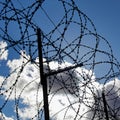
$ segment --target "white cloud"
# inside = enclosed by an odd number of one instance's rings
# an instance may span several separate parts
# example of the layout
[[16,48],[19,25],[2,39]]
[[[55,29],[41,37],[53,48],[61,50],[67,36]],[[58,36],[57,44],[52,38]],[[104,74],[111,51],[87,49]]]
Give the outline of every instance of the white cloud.
[[7,60],[8,52],[7,48],[6,50],[7,44],[7,43],[2,41],[0,41],[0,60]]
[[120,119],[120,80],[116,78],[112,81],[108,82],[105,86],[105,95],[107,103],[109,107],[108,106],[109,109],[108,110],[110,114],[108,115],[111,116],[115,116],[116,114],[117,118],[116,116],[116,120]]
[[[22,101],[20,101],[20,104],[23,104],[28,105],[24,108],[20,108],[18,104],[18,112],[20,117],[24,120],[28,118],[29,119],[33,117],[37,114],[37,104],[40,104],[43,100],[42,90],[41,86],[39,87],[40,82],[39,75],[39,70],[35,64],[27,63],[27,59],[30,57],[25,55],[23,58],[23,51],[21,56],[20,59],[15,59],[11,61],[9,60],[7,64],[10,69],[10,75],[6,80],[5,84],[3,85],[2,94],[3,92],[6,99],[9,98],[9,100],[14,100],[16,96],[16,99],[22,99]],[[43,106],[43,104],[41,104],[41,109]],[[12,94],[11,92],[12,90]]]
[[[49,105],[50,112],[50,116],[51,116],[53,120],[64,120],[62,119],[69,120],[73,120],[74,118],[82,120],[89,120],[93,118],[95,113],[96,108],[101,109],[99,110],[104,111],[104,106],[102,102],[103,101],[102,96],[103,85],[105,87],[106,100],[111,109],[116,112],[116,115],[120,116],[120,110],[116,107],[120,107],[119,103],[120,101],[120,90],[119,88],[120,84],[120,80],[116,79],[104,85],[101,84],[95,81],[95,76],[93,72],[82,67],[82,68],[78,67],[78,68],[67,71],[65,71],[49,77],[48,78],[50,89],[49,88],[50,93],[49,97],[50,107]],[[11,95],[9,99],[14,100],[16,96],[17,99],[21,98],[20,104],[26,104],[23,108],[19,107],[19,103],[18,106],[18,112],[21,119],[24,120],[35,118],[32,120],[36,120],[38,109],[43,109],[43,99],[42,88],[40,84],[39,73],[39,69],[37,64],[35,64],[28,62],[29,56],[25,55],[25,53],[21,52],[22,55],[21,55],[20,59],[15,59],[11,61],[9,60],[7,65],[10,69],[11,74],[10,75],[5,81],[4,80],[4,77],[0,77],[1,81],[1,85],[4,82],[2,92],[4,92],[4,96],[7,98]],[[71,63],[65,62],[61,64],[58,64],[58,62],[53,61],[49,63],[50,70],[54,71],[58,69],[63,69],[66,67],[73,66]],[[46,64],[44,64],[45,68],[46,68],[45,72],[49,71],[48,70],[46,66]],[[98,119],[97,113],[94,120]],[[101,111],[96,111],[96,113],[99,112]],[[12,90],[12,93],[9,92]],[[35,60],[38,61],[38,59]],[[113,99],[116,98],[118,99]]]
[[8,117],[6,116],[2,113],[0,113],[0,120],[15,120],[11,117]]
[[1,87],[4,82],[5,78],[2,76],[0,76],[0,85]]

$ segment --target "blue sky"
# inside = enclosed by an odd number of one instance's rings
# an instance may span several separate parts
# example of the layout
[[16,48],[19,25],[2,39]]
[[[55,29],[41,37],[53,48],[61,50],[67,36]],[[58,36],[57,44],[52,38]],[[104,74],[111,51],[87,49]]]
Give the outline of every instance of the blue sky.
[[120,46],[119,48],[120,40],[120,17],[119,13],[120,9],[120,5],[119,7],[120,2],[119,0],[113,1],[115,0],[98,0],[100,1],[92,0],[93,1],[89,0],[76,0],[80,2],[79,3],[78,5],[80,9],[90,17],[93,21],[97,29],[98,33],[107,39],[110,43],[113,49],[114,53],[114,54],[119,60],[120,62]]
[[[120,57],[119,53],[120,49],[119,45],[120,41],[120,22],[120,16],[119,14],[120,8],[119,6],[120,2],[119,0],[113,1],[115,0],[106,1],[108,0],[98,0],[100,1],[92,0],[76,0],[76,2],[80,10],[83,12],[92,20],[96,27],[98,34],[106,38],[111,45],[113,49],[115,57],[120,61]],[[43,7],[49,15],[51,19],[52,19],[55,24],[57,24],[57,22],[62,14],[62,9],[61,11],[59,4],[58,6],[58,2],[54,2],[54,1],[49,3],[48,2],[44,2]],[[41,24],[40,22],[40,18],[39,20],[37,19],[35,20],[37,24],[40,24],[40,26],[40,27],[49,29],[48,26],[50,27],[54,26],[53,25],[48,19],[43,17],[43,20],[41,20]],[[56,11],[53,10],[57,9],[56,10]],[[46,23],[49,22],[49,24]],[[53,7],[54,6],[56,7]],[[49,25],[50,24],[52,25]]]
[[[88,16],[93,22],[97,30],[98,34],[99,34],[108,40],[108,41],[111,45],[113,50],[113,52],[116,58],[120,61],[120,46],[119,48],[120,40],[120,17],[119,13],[120,9],[120,2],[119,0],[113,1],[115,0],[108,0],[110,1],[104,0],[98,0],[100,1],[94,0],[75,0],[76,3],[80,10]],[[46,33],[50,30],[54,28],[54,25],[56,25],[62,17],[63,15],[63,9],[61,9],[61,4],[57,4],[60,3],[55,1],[57,0],[45,0],[42,7],[45,11],[41,10],[38,11],[36,16],[33,18],[33,22],[37,25]],[[14,67],[14,65],[12,66],[9,65],[5,66],[8,61],[6,60],[2,60],[4,61],[0,61],[0,76],[8,74],[9,67],[10,68]],[[18,27],[17,24],[10,23],[11,30],[10,33],[12,38],[15,39],[19,39],[19,37],[17,27]],[[78,28],[77,28],[73,26],[73,28],[70,28],[69,34],[67,34],[66,38],[71,39],[75,37],[78,33]],[[12,60],[14,59],[18,59],[19,57],[18,53],[14,52],[14,51],[11,47],[10,49],[8,57],[8,58]],[[22,1],[16,2],[18,0],[15,0],[16,5],[16,6],[20,7],[22,6],[24,7],[28,5],[26,4],[31,4],[26,0],[27,1]],[[6,114],[4,115],[11,117],[14,113],[11,109],[11,107],[7,107],[10,109],[5,109],[2,111]],[[13,101],[9,101],[7,105],[14,107],[11,105],[15,103]],[[102,71],[100,71],[103,67],[100,68],[98,74],[103,74],[102,72],[108,68],[103,68],[105,69]],[[34,73],[35,71],[35,76],[37,70],[34,70],[34,68],[30,63],[30,65],[32,69]],[[59,31],[57,31],[54,37],[55,38],[59,35]],[[0,98],[1,101],[0,106],[4,102],[2,98]],[[102,47],[106,49],[106,45],[102,44],[103,45]],[[27,75],[24,77],[30,77],[31,75],[29,74],[28,76]],[[20,62],[16,60],[16,65]],[[49,16],[49,19],[46,15],[46,12]],[[14,64],[14,60],[13,63],[11,60],[11,64]],[[20,50],[18,46],[18,48],[16,47],[19,51]],[[30,72],[34,77],[35,77],[34,74],[33,74]],[[2,23],[0,23],[1,27],[2,25]],[[30,28],[31,32],[33,31]],[[33,39],[36,39],[34,36]],[[23,107],[26,106],[28,105],[24,105]],[[63,28],[59,28],[60,30]],[[23,47],[21,44],[21,48]],[[100,59],[104,59],[104,55],[103,58]],[[28,89],[32,89],[31,87]],[[50,21],[51,19],[52,21],[52,22]],[[90,44],[92,43],[87,43]],[[27,72],[27,67],[26,70]],[[22,105],[21,103],[20,106]],[[7,112],[10,111],[12,112]],[[31,0],[33,1],[35,0]]]

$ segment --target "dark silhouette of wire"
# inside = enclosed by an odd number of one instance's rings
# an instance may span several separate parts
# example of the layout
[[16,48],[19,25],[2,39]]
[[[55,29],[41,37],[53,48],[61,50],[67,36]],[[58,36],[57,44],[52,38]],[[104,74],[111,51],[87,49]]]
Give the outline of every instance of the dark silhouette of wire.
[[[16,118],[18,120],[22,119],[21,118],[19,110],[21,102],[22,97],[24,96],[24,92],[33,84],[37,84],[35,95],[36,107],[37,108],[36,113],[31,119],[37,119],[42,120],[44,116],[43,107],[43,99],[39,102],[39,96],[41,88],[41,81],[37,82],[36,83],[37,79],[34,79],[21,87],[20,94],[17,90],[17,86],[21,80],[22,74],[25,70],[27,65],[32,64],[37,69],[39,69],[39,62],[37,62],[38,53],[37,42],[37,30],[39,27],[41,31],[42,45],[43,46],[42,50],[44,73],[47,79],[48,83],[48,90],[49,106],[54,103],[56,96],[63,94],[64,98],[67,99],[68,104],[66,106],[64,102],[60,101],[59,102],[63,107],[55,113],[50,115],[51,119],[64,112],[63,120],[67,119],[71,110],[74,114],[72,119],[76,120],[80,120],[84,119],[89,120],[109,120],[115,120],[120,118],[120,105],[116,109],[116,104],[119,100],[119,94],[117,97],[115,96],[120,90],[119,88],[116,88],[116,82],[115,78],[120,76],[120,65],[116,58],[114,57],[111,45],[109,43],[105,38],[98,34],[95,26],[91,19],[83,12],[79,8],[76,4],[74,0],[58,0],[58,3],[62,6],[61,8],[64,12],[58,23],[54,22],[49,15],[48,11],[45,9],[43,5],[48,0],[38,0],[30,2],[26,7],[23,2],[19,0],[15,1],[11,0],[4,0],[0,2],[0,39],[9,44],[4,48],[0,48],[0,57],[4,54],[6,50],[14,51],[15,55],[11,60],[15,59],[15,56],[21,56],[23,59],[22,64],[12,71],[9,75],[5,76],[3,81],[0,87],[0,98],[6,96],[6,98],[2,104],[0,104],[0,113],[2,114],[2,118],[6,119],[3,112],[11,98],[12,94],[15,93],[14,98]],[[39,24],[35,22],[37,17],[39,18],[38,14],[41,10],[46,17],[53,26],[50,30],[46,32]],[[10,78],[10,77],[16,73],[16,77],[7,89],[4,88],[5,85]],[[98,87],[94,85],[93,81],[95,82],[102,83],[103,87],[101,93],[99,92]],[[113,79],[114,83],[109,91],[105,90],[106,86]],[[80,114],[82,106],[86,106],[88,110]],[[50,64],[54,61],[57,65],[56,68],[52,68]],[[70,96],[74,97],[76,101],[72,102]],[[110,102],[114,102],[113,109],[110,105]],[[14,25],[15,29],[13,32],[11,26]],[[67,60],[71,65],[65,65]],[[93,78],[95,72],[97,78]],[[116,89],[115,93],[111,93]],[[88,74],[85,70],[84,69],[88,70]],[[76,29],[74,32],[72,29]],[[23,55],[26,54],[27,56]],[[89,72],[92,71],[93,73]]]

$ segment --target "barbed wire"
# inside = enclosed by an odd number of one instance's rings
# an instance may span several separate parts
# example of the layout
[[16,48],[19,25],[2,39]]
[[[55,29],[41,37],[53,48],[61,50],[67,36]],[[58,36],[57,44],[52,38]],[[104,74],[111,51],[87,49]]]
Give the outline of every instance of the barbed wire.
[[[74,0],[59,0],[57,1],[61,6],[63,13],[60,18],[58,23],[54,22],[51,18],[48,11],[44,7],[44,3],[49,2],[46,0],[34,0],[24,5],[24,2],[17,0],[16,1],[10,0],[4,0],[0,2],[0,40],[7,43],[9,45],[2,48],[0,46],[0,59],[7,49],[8,50],[10,59],[7,64],[10,68],[10,73],[2,78],[0,86],[0,99],[5,98],[0,104],[1,119],[6,119],[4,111],[11,100],[14,101],[15,107],[15,115],[17,120],[23,119],[22,116],[29,119],[38,120],[43,120],[44,115],[43,106],[43,96],[41,84],[39,77],[38,47],[37,42],[37,29],[40,28],[42,35],[42,45],[44,73],[46,75],[48,84],[48,93],[50,114],[50,118],[54,120],[113,120],[120,120],[120,106],[117,106],[120,100],[120,88],[116,87],[118,83],[117,78],[119,78],[120,72],[120,65],[116,58],[114,57],[111,45],[109,43],[105,38],[98,34],[95,26],[91,19],[84,13],[79,9]],[[53,27],[49,31],[36,22],[38,19],[40,23],[42,19],[38,17],[40,13],[45,15],[48,20]],[[27,109],[30,112],[31,116],[25,116]],[[18,61],[18,56],[20,56]]]

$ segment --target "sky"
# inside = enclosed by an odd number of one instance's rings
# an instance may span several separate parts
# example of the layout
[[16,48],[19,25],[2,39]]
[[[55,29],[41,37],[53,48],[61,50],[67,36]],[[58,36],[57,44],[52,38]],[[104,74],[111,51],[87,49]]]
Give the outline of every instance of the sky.
[[[98,33],[107,39],[111,45],[113,49],[115,55],[120,61],[119,52],[119,41],[120,35],[119,33],[120,29],[120,25],[119,23],[120,19],[119,12],[120,8],[119,5],[120,1],[118,0],[115,1],[111,0],[108,2],[103,0],[99,1],[91,0],[93,1],[87,0],[76,0],[77,5],[82,12],[83,12],[92,20],[96,27]],[[48,4],[50,4],[48,8],[47,4],[48,5],[47,1],[46,3],[45,1],[43,6],[45,6],[44,9],[49,13],[50,11],[50,14],[49,14],[51,18],[55,23],[56,25],[56,20],[57,22],[60,16],[61,16],[62,10],[58,8],[60,7],[57,2],[52,2]],[[44,27],[48,26],[48,24],[45,24],[47,20],[47,18],[46,17],[45,22],[41,20],[41,24],[39,20],[37,21],[36,22],[36,23],[44,25]],[[55,11],[54,13],[54,10],[56,7],[57,11],[57,12]],[[55,6],[55,8],[54,7],[52,6]],[[58,17],[53,17],[56,16]],[[46,7],[47,5],[47,9]],[[44,21],[44,18],[43,19]],[[51,25],[52,27],[52,24]]]
[[120,30],[120,23],[119,25],[120,18],[119,14],[120,6],[119,8],[120,1],[118,0],[115,1],[111,0],[109,2],[106,0],[105,2],[104,0],[98,1],[92,0],[94,1],[84,0],[78,0],[79,2],[79,6],[81,9],[83,11],[92,19],[97,29],[98,33],[107,39],[110,43],[114,52],[114,54],[120,61],[119,53],[120,49],[119,48],[119,44],[120,40],[119,42],[120,36],[119,32]]
[[[51,120],[70,120],[77,119],[86,120],[91,119],[98,120],[98,116],[102,116],[105,120],[105,114],[100,113],[100,111],[104,111],[104,107],[103,100],[102,91],[104,91],[109,108],[109,116],[112,120],[112,118],[115,114],[116,116],[115,120],[120,119],[120,104],[119,106],[120,98],[120,81],[118,76],[114,77],[112,73],[119,73],[119,66],[115,58],[111,58],[114,56],[109,56],[110,51],[112,46],[113,53],[116,58],[120,61],[119,49],[119,41],[120,17],[118,12],[120,11],[120,6],[119,8],[120,1],[116,1],[110,0],[109,2],[102,0],[98,1],[94,0],[75,0],[78,7],[82,12],[90,18],[85,17],[87,21],[86,27],[87,25],[88,30],[96,32],[91,24],[89,20],[91,19],[97,29],[97,33],[101,36],[97,49],[100,49],[96,53],[96,60],[90,58],[96,43],[94,36],[84,36],[81,42],[82,48],[78,51],[79,46],[75,47],[75,46],[79,40],[75,38],[81,33],[79,24],[73,24],[69,26],[69,28],[65,34],[64,41],[61,40],[61,34],[64,29],[65,18],[60,22],[61,18],[62,20],[64,10],[61,3],[56,0],[49,1],[45,0],[42,6],[42,8],[37,11],[35,16],[32,18],[32,22],[40,28],[46,36],[52,40],[58,40],[53,42],[57,47],[53,47],[50,42],[50,47],[45,46],[45,50],[51,53],[44,52],[44,57],[48,58],[49,56],[50,63],[43,64],[46,73],[50,70],[54,71],[68,67],[76,65],[76,61],[74,59],[79,63],[83,62],[84,66],[82,67],[78,67],[72,70],[66,71],[53,76],[48,77],[49,85],[49,97],[50,107],[49,105]],[[15,119],[29,120],[31,119],[36,120],[38,119],[43,120],[43,98],[42,87],[40,84],[38,61],[37,46],[35,42],[36,36],[34,35],[29,38],[32,42],[33,48],[28,47],[31,43],[27,41],[29,39],[22,39],[19,33],[23,34],[25,26],[22,24],[12,22],[8,22],[8,31],[7,31],[11,38],[13,45],[15,40],[16,41],[20,40],[20,43],[14,47],[9,45],[11,45],[10,41],[1,39],[4,38],[4,33],[3,31],[5,23],[2,17],[3,13],[0,13],[0,26],[0,83],[0,119],[4,120],[17,120]],[[29,1],[25,1],[15,0],[14,4],[16,8],[20,8],[24,9],[27,5],[32,3],[34,0]],[[63,54],[61,51],[61,56],[58,56],[58,54],[55,50],[60,48],[64,49]],[[28,8],[25,12],[26,13],[28,9],[27,15],[30,15],[33,9]],[[53,30],[51,35],[50,31],[59,23],[60,23],[55,31]],[[34,30],[29,27],[27,28],[30,33],[34,33]],[[46,45],[49,39],[44,38],[43,44]],[[11,11],[7,13],[8,17],[15,14]],[[76,13],[74,20],[76,23],[79,19]],[[92,69],[91,61],[96,65]],[[70,15],[72,15],[72,12],[70,12],[67,19],[70,19]],[[3,3],[0,3],[0,11],[1,11]],[[55,61],[60,57],[63,61]],[[26,15],[21,12],[19,17]],[[99,108],[98,113],[94,114],[97,108]],[[79,52],[77,53],[81,56],[77,56],[75,52]],[[83,23],[84,23],[84,16],[82,16]],[[75,50],[72,54],[72,47]],[[109,63],[112,61],[113,62],[113,66]],[[24,19],[22,22],[28,23]],[[69,46],[68,42],[69,42],[73,45]],[[25,36],[29,35],[26,31]],[[65,7],[69,8],[71,7],[66,5]],[[46,62],[46,58],[42,61]],[[97,62],[101,62],[101,64],[97,64]],[[110,43],[111,47],[109,46],[108,42]],[[25,41],[24,45],[21,44]],[[86,56],[83,55],[87,52]],[[106,39],[102,39],[103,36]],[[87,29],[85,32],[88,33]],[[75,39],[76,43],[73,42]],[[61,44],[61,47],[58,46]],[[67,0],[68,2],[71,0]],[[9,11],[9,7],[7,10]],[[32,58],[34,62],[31,60]],[[103,78],[101,77],[106,76]]]

